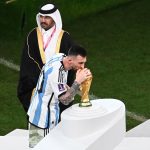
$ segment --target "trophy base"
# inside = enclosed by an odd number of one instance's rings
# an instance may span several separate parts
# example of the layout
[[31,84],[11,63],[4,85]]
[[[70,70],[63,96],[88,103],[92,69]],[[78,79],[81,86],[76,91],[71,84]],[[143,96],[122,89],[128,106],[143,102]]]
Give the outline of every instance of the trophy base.
[[81,102],[79,103],[79,107],[88,107],[92,106],[92,104],[89,100],[89,102]]

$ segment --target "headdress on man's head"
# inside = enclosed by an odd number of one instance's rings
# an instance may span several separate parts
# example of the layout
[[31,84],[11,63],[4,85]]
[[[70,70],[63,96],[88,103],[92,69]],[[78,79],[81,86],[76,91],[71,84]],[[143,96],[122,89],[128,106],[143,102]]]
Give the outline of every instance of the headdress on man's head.
[[36,18],[39,29],[41,30],[41,28],[39,18],[40,15],[45,16],[49,16],[54,20],[56,27],[56,31],[57,29],[60,30],[62,29],[62,21],[60,13],[57,7],[53,4],[47,4],[45,5],[44,5],[40,8]]
[[51,14],[54,13],[57,9],[57,7],[55,5],[51,4],[47,4],[43,6],[39,9],[39,13],[45,15]]
[[[59,41],[58,39],[61,32],[62,34],[62,22],[60,13],[56,6],[52,4],[48,4],[44,5],[40,8],[38,13],[37,13],[36,17],[38,28],[40,32],[43,35],[40,37],[44,37],[44,35],[46,35],[45,37],[45,41],[48,41],[48,38],[51,37],[50,39],[51,39],[46,49],[45,50],[46,61],[50,59],[49,58],[56,52],[58,46],[57,43]],[[41,26],[40,18],[41,14],[43,16],[48,16],[52,18],[55,23],[53,27],[48,30],[45,31]],[[54,35],[52,36],[51,36],[52,34]],[[54,32],[54,34],[52,33]]]

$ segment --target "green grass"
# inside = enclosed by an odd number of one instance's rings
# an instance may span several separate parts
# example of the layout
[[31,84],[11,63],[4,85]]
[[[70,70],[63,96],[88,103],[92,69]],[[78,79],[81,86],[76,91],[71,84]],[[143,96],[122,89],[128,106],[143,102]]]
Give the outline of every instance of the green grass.
[[26,121],[25,114],[22,108],[20,105],[19,101],[17,100],[16,91],[18,79],[18,73],[7,68],[1,65],[0,66],[0,79],[1,77],[0,87],[1,91],[0,89],[0,135],[3,135],[17,128],[25,128],[26,126]]
[[[150,114],[150,109],[149,111],[150,104],[149,99],[150,95],[149,91],[150,83],[150,74],[149,67],[150,61],[149,57],[150,51],[149,53],[150,41],[149,43],[150,35],[150,20],[148,19],[149,13],[149,6],[150,2],[145,0],[146,1],[138,1],[128,5],[123,5],[118,8],[103,12],[103,13],[100,12],[89,16],[81,19],[75,22],[78,26],[69,26],[68,24],[69,29],[73,34],[75,38],[87,48],[89,53],[88,66],[90,66],[92,71],[93,71],[94,77],[91,90],[92,93],[101,98],[114,98],[122,100],[125,104],[127,110],[132,112],[139,113],[149,118]],[[135,121],[131,119],[127,118],[127,130],[135,126],[140,122]],[[79,29],[80,26],[82,32],[76,33]]]
[[[146,0],[139,0],[112,8],[106,7],[110,9],[103,10],[97,7],[95,11],[91,10],[92,14],[87,12],[81,16],[79,16],[71,21],[66,21],[64,25],[64,29],[68,30],[73,38],[87,48],[89,57],[87,65],[92,71],[94,76],[91,89],[91,93],[100,98],[115,98],[121,100],[125,103],[127,110],[133,112],[140,114],[148,118],[150,117],[150,104],[149,100],[150,94],[149,90],[150,84],[150,73],[149,69],[150,63],[149,55],[150,53],[149,49],[150,45],[149,38],[150,40],[150,28],[149,9],[150,1]],[[1,79],[0,86],[0,125],[0,135],[3,135],[16,128],[26,128],[26,118],[23,109],[16,96],[16,91],[18,79],[18,72],[9,69],[1,65],[0,66],[0,75]],[[23,41],[26,33],[14,32],[16,30],[11,30],[4,36],[0,35],[1,46],[0,44],[1,56],[18,64],[20,63],[21,48],[23,45]],[[141,123],[132,119],[127,116],[127,130],[132,128]],[[64,8],[64,4],[59,5]],[[85,4],[89,4],[88,0]],[[4,29],[2,33],[6,32]],[[19,26],[17,23],[16,28]]]
[[127,130],[129,130],[142,123],[142,122],[134,120],[129,117],[127,117],[126,120],[126,126]]
[[[61,13],[63,20],[63,22],[70,22],[70,23],[74,20],[82,16],[86,16],[89,14],[93,13],[113,7],[123,3],[135,1],[133,0],[99,0],[73,0],[69,1],[69,0],[30,0],[17,0],[14,2],[8,4],[4,3],[7,1],[3,0],[0,3],[0,11],[1,9],[0,17],[2,21],[1,20],[0,25],[4,30],[0,31],[5,34],[10,35],[12,32],[12,34],[16,32],[20,34],[19,32],[26,31],[28,30],[35,25],[35,16],[37,13],[39,8],[43,3],[47,2],[51,2],[57,5]],[[22,27],[23,13],[25,15],[24,26],[22,30]],[[9,24],[10,31],[9,29],[9,33],[7,32],[5,33],[5,30],[7,30]]]

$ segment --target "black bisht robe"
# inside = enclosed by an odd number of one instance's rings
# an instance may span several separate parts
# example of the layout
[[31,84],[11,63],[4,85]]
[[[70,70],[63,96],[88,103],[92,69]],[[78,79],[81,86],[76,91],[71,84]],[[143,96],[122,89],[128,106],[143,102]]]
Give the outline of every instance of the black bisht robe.
[[[32,95],[33,90],[36,86],[41,69],[42,68],[44,64],[43,65],[42,59],[40,53],[37,36],[36,28],[32,30],[27,37],[27,39],[24,46],[21,59],[20,72],[20,76],[17,91],[17,95],[19,99],[22,104],[25,111],[27,112],[30,104],[30,100]],[[68,32],[64,32],[64,33],[61,40],[59,52],[67,55],[68,51],[72,46],[74,43],[71,38]],[[67,84],[70,86],[71,86],[74,80],[75,73],[72,69],[68,74]],[[67,106],[63,105],[60,101],[59,107],[60,105],[60,113],[64,110],[72,105],[72,103]]]

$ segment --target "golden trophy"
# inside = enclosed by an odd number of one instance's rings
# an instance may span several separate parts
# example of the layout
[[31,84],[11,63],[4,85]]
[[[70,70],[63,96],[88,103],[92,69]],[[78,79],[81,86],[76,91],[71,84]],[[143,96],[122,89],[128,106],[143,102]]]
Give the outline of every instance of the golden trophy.
[[90,77],[88,78],[82,83],[80,87],[81,93],[81,102],[79,104],[80,107],[87,107],[92,106],[92,104],[89,99],[89,94],[88,96],[90,88],[92,80],[92,76],[88,76]]

